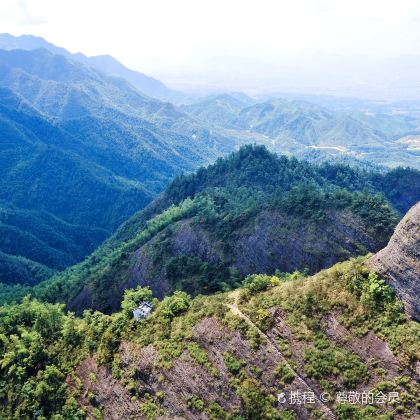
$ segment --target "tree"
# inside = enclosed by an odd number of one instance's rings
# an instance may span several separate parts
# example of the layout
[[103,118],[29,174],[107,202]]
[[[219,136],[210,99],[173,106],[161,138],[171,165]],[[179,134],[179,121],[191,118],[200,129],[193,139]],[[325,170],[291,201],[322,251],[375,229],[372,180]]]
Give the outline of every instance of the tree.
[[182,291],[175,291],[173,295],[164,298],[162,302],[160,307],[160,311],[163,316],[167,318],[172,318],[181,313],[187,310],[190,306],[191,298],[188,294]]

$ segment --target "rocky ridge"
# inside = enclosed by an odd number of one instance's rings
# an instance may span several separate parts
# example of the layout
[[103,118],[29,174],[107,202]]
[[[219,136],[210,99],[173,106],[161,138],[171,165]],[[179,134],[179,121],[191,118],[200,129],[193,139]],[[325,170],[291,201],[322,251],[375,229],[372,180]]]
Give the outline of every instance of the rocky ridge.
[[369,267],[383,277],[396,291],[398,296],[404,301],[407,313],[412,317],[418,320],[420,319],[420,296],[419,292],[420,280],[420,201],[412,207],[398,225],[387,246],[382,250],[373,256],[368,262]]

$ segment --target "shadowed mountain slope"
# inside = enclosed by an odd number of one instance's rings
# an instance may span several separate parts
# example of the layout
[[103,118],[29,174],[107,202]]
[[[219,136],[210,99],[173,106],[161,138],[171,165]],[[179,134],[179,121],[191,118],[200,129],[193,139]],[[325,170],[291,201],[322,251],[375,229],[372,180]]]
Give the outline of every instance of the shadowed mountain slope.
[[[2,225],[9,233],[16,228],[20,239],[8,244],[10,234],[0,244],[0,250],[12,256],[22,256],[52,268],[63,268],[78,261],[102,242],[118,225],[147,204],[179,172],[192,170],[201,164],[205,164],[233,148],[232,142],[214,134],[172,105],[142,95],[123,80],[109,77],[91,68],[41,49],[32,51],[17,50],[0,52],[0,199],[7,212],[20,211],[12,227],[2,219]],[[81,248],[73,243],[74,235],[66,236],[63,229],[42,239],[23,226],[21,215],[26,212],[45,227],[58,218],[64,224],[72,225],[78,241],[86,244]],[[62,234],[61,245],[52,244],[50,238]],[[62,251],[62,258],[52,256],[53,249]],[[5,282],[0,271],[0,281]]]

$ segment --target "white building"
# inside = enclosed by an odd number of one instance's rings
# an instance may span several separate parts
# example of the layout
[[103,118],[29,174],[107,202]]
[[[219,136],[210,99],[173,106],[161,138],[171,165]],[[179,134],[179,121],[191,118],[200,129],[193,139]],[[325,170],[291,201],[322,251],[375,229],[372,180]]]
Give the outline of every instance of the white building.
[[133,316],[135,320],[141,320],[139,319],[145,318],[152,312],[153,308],[148,302],[143,302],[134,310],[133,311]]

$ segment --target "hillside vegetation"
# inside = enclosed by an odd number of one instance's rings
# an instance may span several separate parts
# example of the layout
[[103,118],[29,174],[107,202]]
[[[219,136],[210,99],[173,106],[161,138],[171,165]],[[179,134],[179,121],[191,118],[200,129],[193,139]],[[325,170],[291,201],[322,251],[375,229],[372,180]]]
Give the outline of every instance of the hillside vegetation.
[[[208,129],[170,104],[146,97],[122,79],[115,79],[63,56],[40,49],[31,51],[0,51],[0,206],[7,219],[1,218],[0,224],[4,237],[0,244],[0,251],[13,256],[21,256],[54,269],[62,269],[79,261],[91,252],[125,220],[150,202],[177,173],[194,169],[233,148],[227,140],[210,134]],[[22,279],[16,266],[16,283]],[[0,271],[0,279],[11,277]],[[12,231],[17,240],[9,240]],[[8,264],[10,274],[13,265]],[[33,276],[28,283],[37,280]],[[32,219],[30,228],[27,219]]]
[[[398,170],[398,178],[391,172],[382,174],[362,172],[346,166],[326,164],[319,166],[271,154],[261,146],[249,146],[194,174],[179,177],[172,182],[165,192],[141,212],[122,225],[110,239],[83,262],[41,284],[32,291],[34,295],[50,301],[67,302],[70,308],[78,312],[91,307],[106,311],[117,311],[124,289],[138,285],[149,285],[157,296],[161,297],[177,289],[185,290],[192,294],[209,293],[234,288],[247,274],[303,271],[313,273],[354,256],[376,251],[385,246],[399,218],[398,210],[405,211],[406,205],[419,200],[418,172],[410,170]],[[406,193],[398,189],[403,183]]]
[[[420,358],[418,343],[420,339],[419,323],[406,320],[402,305],[382,280],[366,269],[363,257],[334,266],[310,278],[298,274],[277,276],[255,275],[246,278],[242,288],[235,291],[192,299],[187,294],[178,291],[159,302],[148,289],[126,290],[121,311],[110,316],[99,312],[86,311],[81,319],[63,312],[63,305],[54,305],[26,299],[18,305],[0,307],[0,369],[1,375],[0,416],[11,419],[40,418],[68,419],[99,418],[123,418],[250,419],[332,418],[332,413],[339,419],[396,419],[416,417],[419,389],[414,369]],[[132,319],[131,310],[144,299],[152,303],[154,311],[148,319],[138,322]],[[368,405],[337,400],[336,395],[362,395],[363,391],[374,396]],[[290,398],[292,392],[312,393],[312,403],[294,404]],[[286,393],[286,402],[279,405],[277,398],[278,393]],[[398,399],[388,400],[390,392],[397,393]]]

